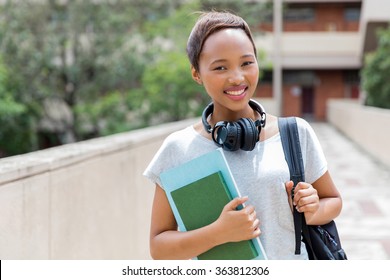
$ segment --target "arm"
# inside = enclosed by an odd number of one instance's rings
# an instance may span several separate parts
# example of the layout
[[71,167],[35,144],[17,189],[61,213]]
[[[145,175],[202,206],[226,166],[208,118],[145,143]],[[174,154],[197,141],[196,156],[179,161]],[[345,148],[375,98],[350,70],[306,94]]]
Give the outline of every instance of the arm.
[[[295,189],[295,192],[293,204],[299,212],[304,212],[306,221],[308,225],[321,225],[329,222],[339,215],[342,207],[342,199],[328,171],[312,184],[302,182],[298,183]],[[292,184],[289,182],[286,184],[289,195],[291,192]]]
[[246,240],[254,238],[260,235],[259,222],[256,216],[253,206],[248,206],[239,211],[234,210],[237,206],[245,202],[248,198],[237,198],[228,203],[224,208],[219,218],[213,223],[202,228],[186,232],[181,232],[177,231],[177,225],[164,190],[158,185],[156,185],[155,194],[153,203],[151,224],[150,237],[150,251],[153,259],[190,259],[218,245],[228,242]]

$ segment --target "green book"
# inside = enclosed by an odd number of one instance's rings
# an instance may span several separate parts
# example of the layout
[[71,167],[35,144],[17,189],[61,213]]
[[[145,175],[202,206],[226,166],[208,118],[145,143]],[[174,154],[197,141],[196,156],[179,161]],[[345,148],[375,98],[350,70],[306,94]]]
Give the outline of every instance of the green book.
[[[232,198],[222,176],[221,172],[216,172],[172,192],[171,194],[182,220],[185,225],[187,230],[193,230],[207,225],[217,220],[223,208]],[[198,260],[209,260],[216,259],[220,260],[229,259],[247,260],[256,258],[258,254],[251,240],[248,241],[232,242],[215,247],[208,251],[198,256]]]
[[[241,196],[235,182],[223,153],[223,149],[218,149],[161,173],[160,178],[180,231],[190,231],[208,225],[218,219],[225,205],[235,197]],[[196,257],[200,260],[234,260],[267,259],[259,238],[237,242],[226,243],[215,247]]]

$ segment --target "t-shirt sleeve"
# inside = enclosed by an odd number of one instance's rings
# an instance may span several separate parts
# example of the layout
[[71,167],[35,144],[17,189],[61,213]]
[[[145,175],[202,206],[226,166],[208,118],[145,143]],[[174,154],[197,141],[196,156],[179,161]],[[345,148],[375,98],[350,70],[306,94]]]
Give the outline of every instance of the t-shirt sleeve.
[[166,138],[161,146],[154,156],[153,158],[145,170],[144,169],[143,175],[153,182],[154,184],[158,184],[163,187],[161,183],[160,176],[161,172],[171,167],[172,162],[175,162],[173,157],[174,157],[175,148],[172,140],[171,142],[172,134]]
[[308,122],[301,118],[297,118],[297,122],[298,126],[300,139],[305,171],[305,181],[311,184],[320,178],[327,170],[327,162],[322,148],[316,134],[313,129]]

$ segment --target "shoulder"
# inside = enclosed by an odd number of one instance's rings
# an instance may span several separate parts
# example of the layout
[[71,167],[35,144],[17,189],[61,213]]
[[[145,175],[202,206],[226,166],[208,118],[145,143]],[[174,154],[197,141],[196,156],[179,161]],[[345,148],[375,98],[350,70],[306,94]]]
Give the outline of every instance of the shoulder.
[[165,138],[163,146],[164,145],[179,145],[188,141],[188,139],[195,136],[194,130],[192,126],[189,126],[182,129],[176,131],[170,134]]
[[186,146],[191,139],[192,138],[191,134],[196,134],[192,132],[193,128],[190,126],[183,129],[174,132],[168,135],[165,139],[160,147],[155,154],[148,166],[144,172],[144,175],[150,179],[155,183],[157,183],[161,186],[159,176],[161,172],[172,167],[179,162],[185,153],[183,152],[187,149]]
[[311,127],[309,123],[304,119],[300,117],[295,117],[299,129],[310,129]]
[[[278,124],[279,117],[273,115],[267,114],[267,120],[263,135],[262,135],[261,139],[262,141],[272,137],[278,133],[279,131],[279,122]],[[298,131],[301,139],[301,137],[306,138],[308,134],[310,135],[314,133],[313,129],[307,121],[299,117],[295,117],[297,123]]]
[[298,117],[296,117],[297,124],[298,128],[299,134],[302,138],[311,138],[315,137],[316,139],[315,132],[310,124],[305,119]]
[[174,141],[181,138],[182,137],[186,135],[191,135],[193,131],[193,130],[192,126],[188,126],[184,128],[171,133],[172,134],[169,134],[165,141]]
[[302,148],[305,149],[309,148],[318,149],[320,148],[320,144],[319,142],[316,134],[309,122],[302,118],[298,117],[294,117],[296,120],[298,131],[300,143]]
[[321,161],[325,162],[325,159],[321,145],[321,144],[314,130],[310,124],[305,120],[301,118],[297,118],[297,123],[298,127],[299,137],[301,144],[302,149],[305,150],[307,155],[311,157],[315,157],[313,156],[316,155],[321,159]]

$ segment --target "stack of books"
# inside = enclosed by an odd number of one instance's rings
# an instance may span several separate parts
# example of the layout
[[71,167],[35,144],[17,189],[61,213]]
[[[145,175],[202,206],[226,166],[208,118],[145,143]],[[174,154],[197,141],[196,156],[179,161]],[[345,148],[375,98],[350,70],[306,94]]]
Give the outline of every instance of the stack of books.
[[[180,231],[188,231],[203,227],[217,220],[226,204],[233,199],[241,196],[235,182],[230,169],[228,165],[222,149],[218,149],[176,167],[161,173],[160,178],[176,220]],[[238,260],[267,259],[263,248],[259,238],[237,242],[230,242],[215,247],[196,257],[200,260]],[[240,206],[237,210],[241,209],[244,206]]]

